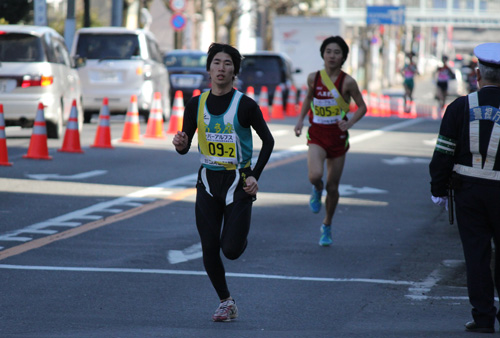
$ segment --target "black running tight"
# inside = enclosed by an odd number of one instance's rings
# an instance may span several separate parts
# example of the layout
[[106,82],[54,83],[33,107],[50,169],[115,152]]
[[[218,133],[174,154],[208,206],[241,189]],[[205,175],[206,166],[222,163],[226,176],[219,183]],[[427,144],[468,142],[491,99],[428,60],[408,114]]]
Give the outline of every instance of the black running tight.
[[203,184],[198,184],[196,202],[196,222],[202,245],[204,267],[220,299],[225,299],[230,296],[225,277],[225,271],[220,254],[221,249],[226,258],[234,260],[241,256],[246,248],[251,219],[252,197],[248,195],[226,206],[224,196],[217,196],[217,189],[210,189],[212,196],[207,192]]

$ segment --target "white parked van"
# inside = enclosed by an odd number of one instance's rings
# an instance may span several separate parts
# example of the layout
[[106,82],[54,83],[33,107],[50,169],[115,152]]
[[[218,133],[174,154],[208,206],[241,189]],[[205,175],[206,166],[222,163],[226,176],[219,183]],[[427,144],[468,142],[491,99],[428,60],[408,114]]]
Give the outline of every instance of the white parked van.
[[168,72],[163,62],[162,56],[155,38],[151,32],[141,29],[132,30],[121,27],[94,27],[77,30],[70,55],[75,59],[82,84],[84,115],[84,122],[89,123],[93,114],[98,114],[104,97],[108,97],[110,114],[126,114],[130,104],[131,96],[136,94],[138,103],[139,113],[147,121],[155,92],[161,93],[164,118],[167,119],[170,113],[169,86]]

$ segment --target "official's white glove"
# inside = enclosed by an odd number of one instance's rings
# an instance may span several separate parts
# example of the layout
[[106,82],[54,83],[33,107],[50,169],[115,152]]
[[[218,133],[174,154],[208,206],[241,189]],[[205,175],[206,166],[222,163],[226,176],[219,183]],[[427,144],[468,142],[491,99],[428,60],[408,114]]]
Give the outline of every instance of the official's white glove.
[[439,206],[443,206],[448,210],[448,196],[440,197],[431,196],[432,202]]

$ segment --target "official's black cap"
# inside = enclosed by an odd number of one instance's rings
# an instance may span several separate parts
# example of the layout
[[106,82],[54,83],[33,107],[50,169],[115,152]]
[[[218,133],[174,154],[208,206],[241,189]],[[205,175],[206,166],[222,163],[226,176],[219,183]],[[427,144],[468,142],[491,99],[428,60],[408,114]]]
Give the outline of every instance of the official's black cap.
[[500,68],[500,43],[485,43],[479,45],[475,47],[474,52],[475,55],[478,59],[479,63],[484,65],[490,67]]

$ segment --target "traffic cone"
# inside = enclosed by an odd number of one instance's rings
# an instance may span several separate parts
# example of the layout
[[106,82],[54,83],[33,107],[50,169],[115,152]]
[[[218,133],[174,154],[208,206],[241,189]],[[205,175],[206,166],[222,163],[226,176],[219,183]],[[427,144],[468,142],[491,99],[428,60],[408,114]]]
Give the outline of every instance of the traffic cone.
[[261,91],[259,96],[259,100],[258,104],[261,110],[263,117],[266,122],[270,120],[269,110],[268,97],[268,90],[266,86],[261,86]]
[[255,101],[255,94],[254,87],[252,86],[248,86],[247,88],[246,95],[251,98]]
[[121,142],[140,144],[144,143],[140,139],[140,132],[139,117],[137,99],[137,95],[132,95],[128,111],[127,111],[122,137],[119,142]]
[[195,89],[193,92],[192,97],[199,96],[201,93],[200,89]]
[[413,101],[410,102],[411,106],[410,115],[409,117],[413,119],[416,118],[417,118],[417,114],[416,103]]
[[438,107],[435,105],[433,105],[431,109],[432,110],[431,115],[433,120],[437,120],[439,117],[438,111]]
[[78,112],[76,104],[76,100],[73,100],[72,106],[70,114],[67,125],[64,139],[62,148],[58,149],[59,152],[83,153],[80,143],[80,138],[78,126]]
[[289,90],[289,91],[287,99],[285,115],[291,117],[293,117],[297,115],[296,93],[297,91],[294,85],[293,84]]
[[302,107],[304,102],[307,95],[308,87],[305,85],[304,84],[301,88],[299,97],[298,110],[299,114],[302,110]]
[[8,161],[8,152],[6,143],[5,122],[4,117],[3,106],[4,105],[0,104],[0,165],[5,166],[10,166],[13,164]]
[[99,125],[97,129],[94,144],[90,147],[99,148],[114,148],[111,144],[110,121],[110,115],[108,105],[108,99],[106,96],[103,100],[103,104],[100,111],[99,118]]
[[163,112],[161,106],[162,105],[161,100],[161,93],[155,92],[153,101],[148,121],[146,132],[144,137],[162,139],[166,138],[163,129]]
[[48,154],[47,137],[46,124],[44,116],[44,107],[42,103],[39,103],[37,112],[33,127],[33,132],[31,137],[29,146],[27,154],[23,155],[23,158],[40,159],[50,160],[53,158]]
[[182,91],[178,90],[175,94],[173,107],[172,108],[172,113],[170,119],[169,128],[166,134],[176,134],[177,132],[182,130],[183,120],[184,108],[184,104]]
[[281,86],[278,85],[275,90],[272,106],[271,118],[274,119],[284,119],[283,105],[282,92]]

